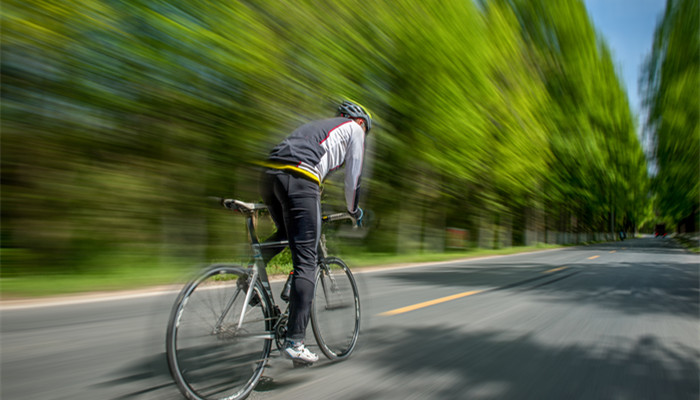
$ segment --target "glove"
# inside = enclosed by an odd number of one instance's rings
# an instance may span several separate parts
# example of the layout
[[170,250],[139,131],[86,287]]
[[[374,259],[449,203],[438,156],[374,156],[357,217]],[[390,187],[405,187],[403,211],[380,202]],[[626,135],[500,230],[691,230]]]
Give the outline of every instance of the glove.
[[362,221],[364,214],[363,210],[359,207],[358,207],[356,211],[354,213],[350,213],[354,220],[355,218],[355,223],[357,227],[362,227]]

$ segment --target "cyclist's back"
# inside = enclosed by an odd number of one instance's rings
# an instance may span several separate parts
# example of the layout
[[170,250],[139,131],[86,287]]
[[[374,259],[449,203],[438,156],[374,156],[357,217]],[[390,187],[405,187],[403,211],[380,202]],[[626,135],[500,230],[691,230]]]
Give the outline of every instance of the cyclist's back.
[[318,183],[323,182],[329,173],[346,164],[346,198],[349,212],[355,210],[357,206],[356,202],[362,168],[365,132],[352,120],[344,117],[339,117],[307,123],[296,130],[272,150],[269,157],[270,165],[274,168],[293,171]]
[[[321,223],[319,186],[331,171],[346,165],[345,194],[348,212],[358,219],[362,219],[362,211],[358,206],[358,196],[364,149],[365,136],[371,125],[371,117],[360,105],[344,101],[338,108],[338,117],[311,122],[298,128],[271,151],[261,185],[262,196],[277,227],[277,232],[270,241],[288,240],[294,268],[290,298],[290,311],[284,355],[292,359],[314,362],[318,358],[303,346],[314,290],[318,243]],[[267,260],[275,255],[269,253],[264,255]]]

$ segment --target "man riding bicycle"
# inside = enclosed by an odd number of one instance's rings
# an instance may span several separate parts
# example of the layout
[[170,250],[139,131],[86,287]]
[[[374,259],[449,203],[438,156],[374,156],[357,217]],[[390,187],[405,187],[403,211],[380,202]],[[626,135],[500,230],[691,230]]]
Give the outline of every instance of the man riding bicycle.
[[[345,198],[348,212],[361,224],[363,215],[362,209],[358,206],[360,183],[364,153],[365,136],[371,128],[371,116],[362,105],[345,100],[338,108],[337,117],[307,123],[297,129],[270,152],[261,184],[262,197],[277,228],[276,232],[268,241],[288,240],[294,268],[291,286],[289,316],[285,345],[281,355],[297,362],[312,363],[317,361],[319,357],[304,346],[305,331],[309,321],[311,305],[314,293],[317,253],[321,226],[320,185],[329,173],[345,165]],[[264,258],[269,261],[281,248],[264,253]]]

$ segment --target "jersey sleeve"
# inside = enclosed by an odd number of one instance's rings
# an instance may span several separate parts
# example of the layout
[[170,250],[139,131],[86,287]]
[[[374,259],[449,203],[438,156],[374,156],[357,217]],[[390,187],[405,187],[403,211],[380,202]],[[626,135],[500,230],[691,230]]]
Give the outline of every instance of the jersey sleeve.
[[348,211],[352,213],[356,211],[358,206],[359,200],[360,183],[364,156],[364,146],[365,134],[362,128],[358,125],[353,124],[352,133],[348,145],[345,161],[345,194],[347,207]]

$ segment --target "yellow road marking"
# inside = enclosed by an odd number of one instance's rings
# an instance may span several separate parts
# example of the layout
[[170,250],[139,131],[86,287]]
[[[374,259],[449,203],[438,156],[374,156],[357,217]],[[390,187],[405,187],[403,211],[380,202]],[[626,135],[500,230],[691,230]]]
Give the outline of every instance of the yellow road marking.
[[457,294],[428,301],[392,310],[384,312],[379,314],[379,316],[390,316],[399,314],[438,304],[465,297],[479,293],[484,290],[477,290],[475,291],[470,291]]
[[612,253],[610,254],[615,253],[616,253],[616,250],[613,250],[608,253]]
[[587,259],[591,260],[599,257],[599,255],[595,255],[595,256],[590,257]]
[[567,266],[563,266],[561,267],[555,268],[542,272],[545,273],[551,273],[566,269],[568,268]]

